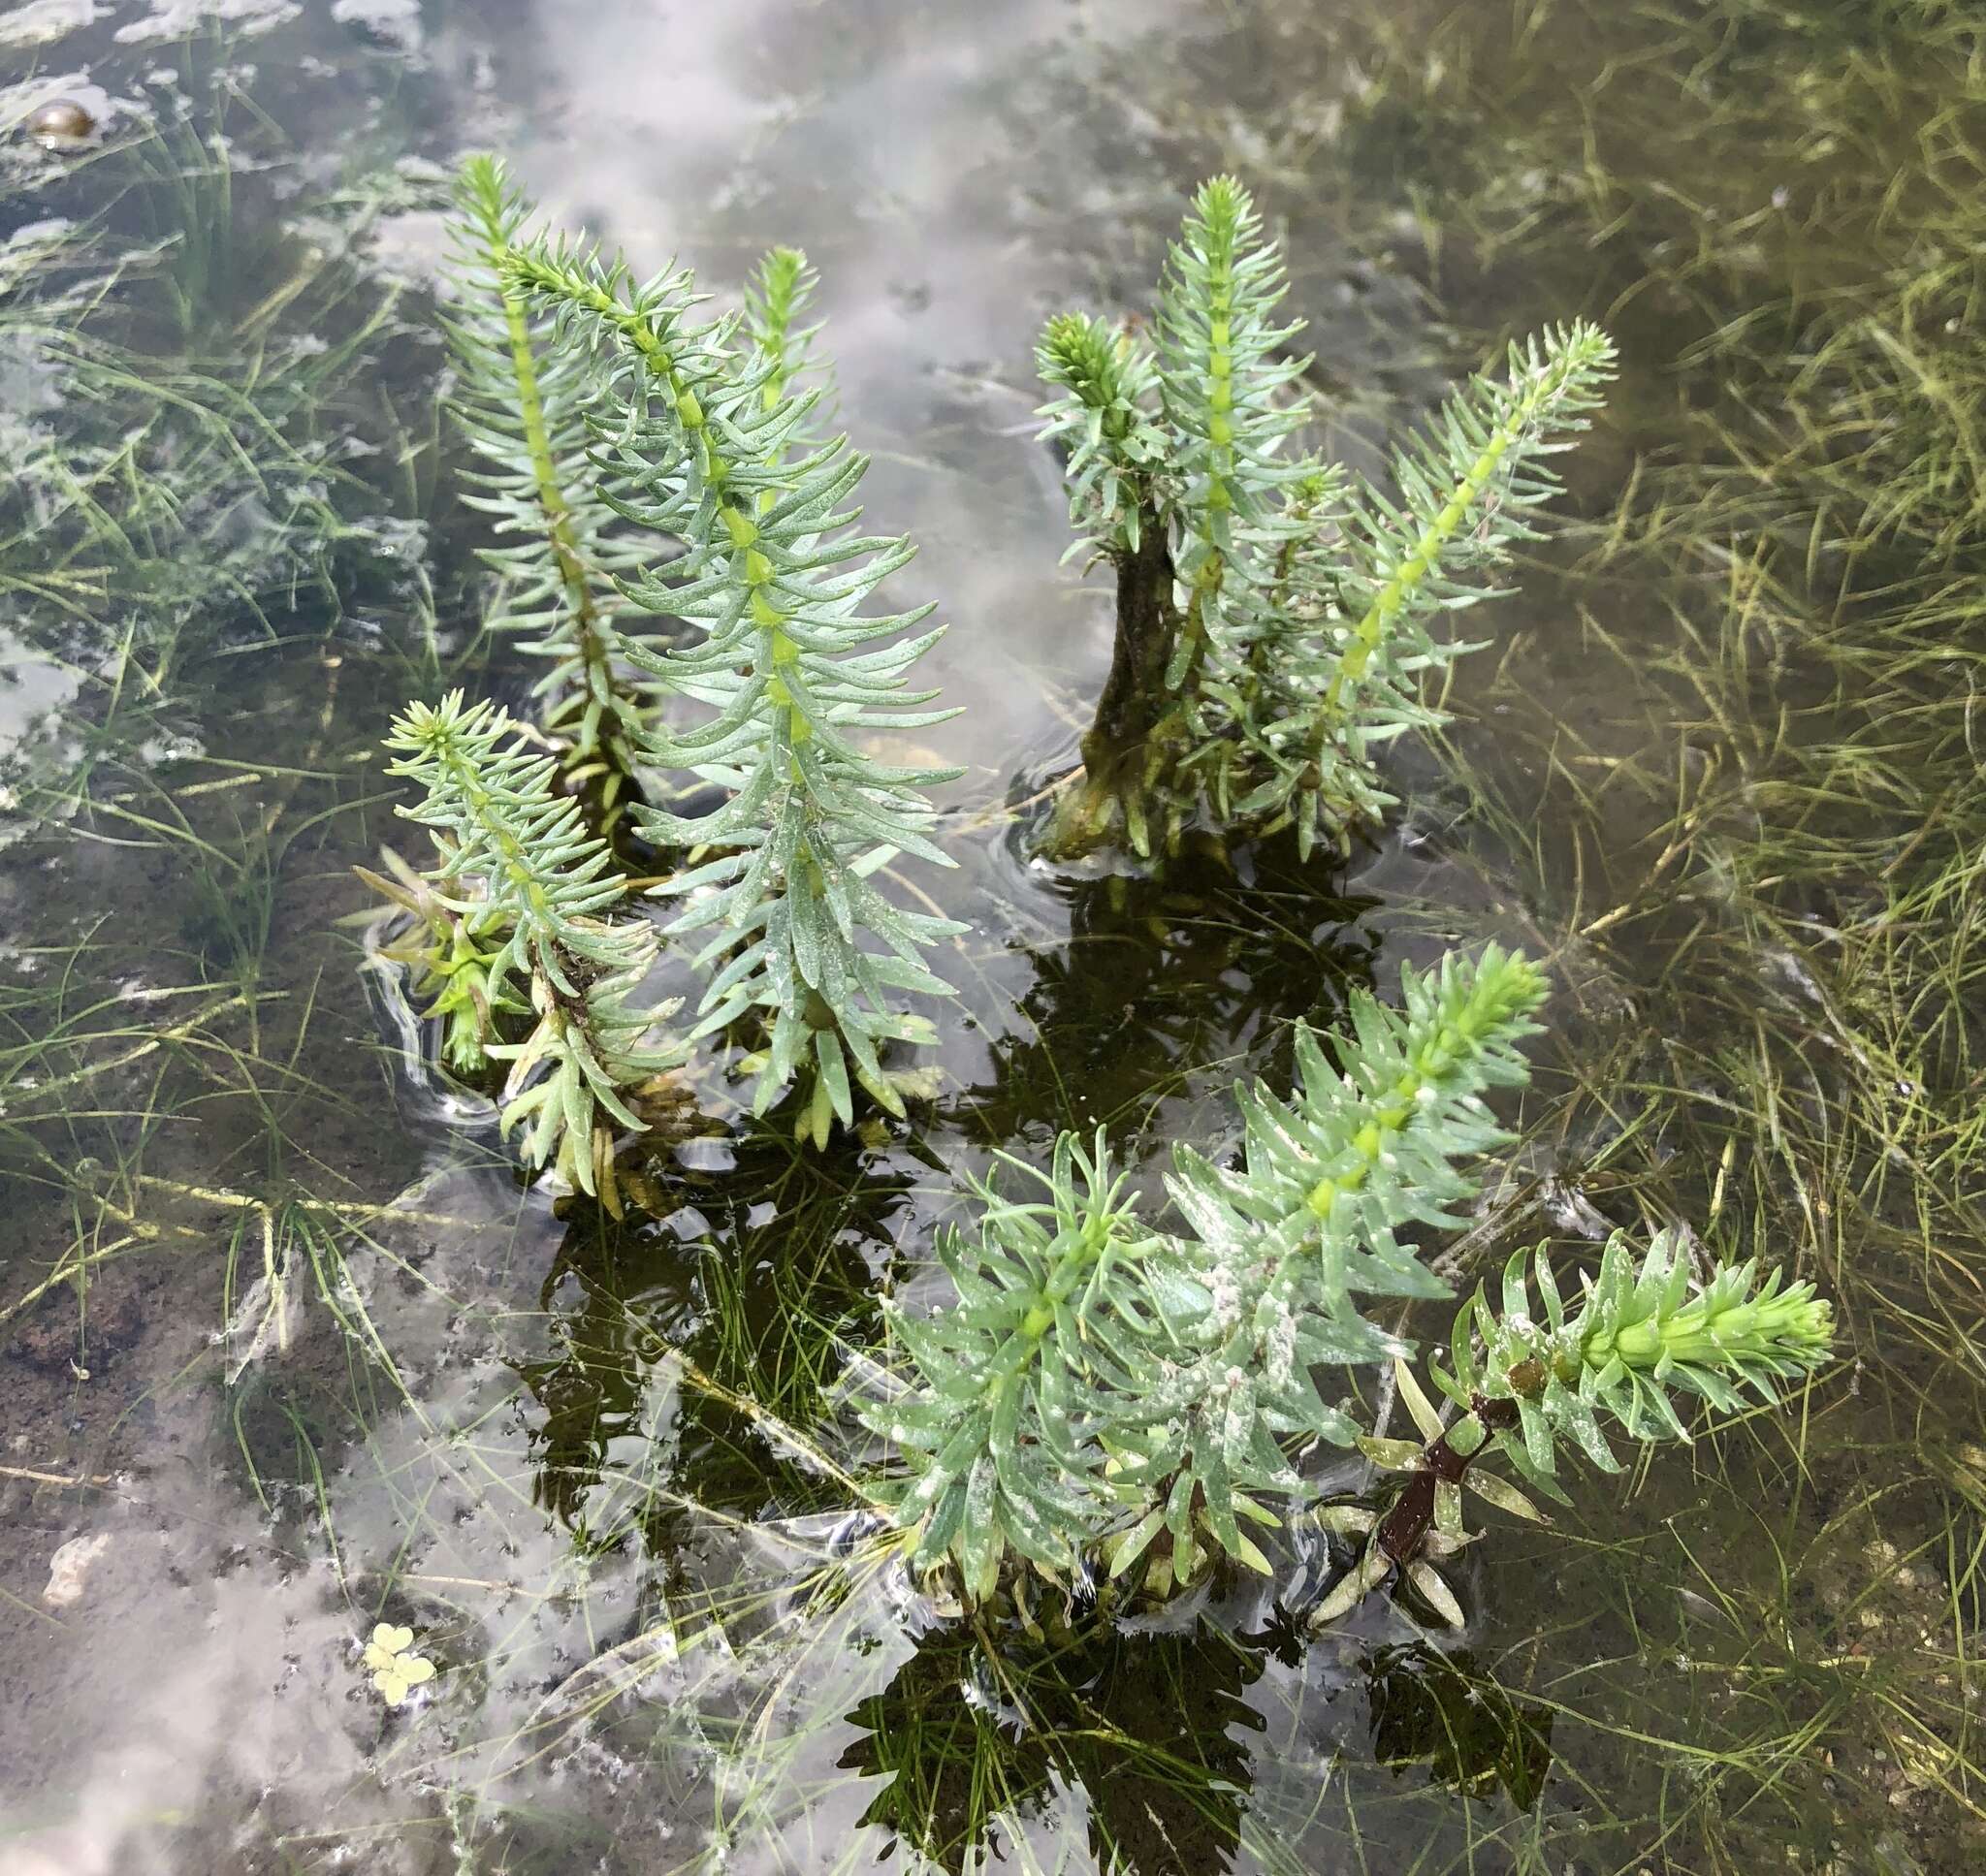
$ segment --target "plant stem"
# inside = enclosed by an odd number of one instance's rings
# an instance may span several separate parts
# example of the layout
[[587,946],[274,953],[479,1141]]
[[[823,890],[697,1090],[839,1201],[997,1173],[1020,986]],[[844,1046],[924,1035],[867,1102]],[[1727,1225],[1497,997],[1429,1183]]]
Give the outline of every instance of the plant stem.
[[732,465],[722,455],[701,404],[666,342],[650,319],[596,282],[579,280],[527,253],[513,251],[506,257],[505,277],[553,298],[580,304],[619,331],[672,397],[678,419],[695,453],[702,477],[718,497],[718,519],[733,549],[725,562],[725,573],[747,588],[748,611],[760,635],[759,656],[774,708],[776,743],[787,748],[806,743],[813,732],[794,708],[780,672],[797,659],[797,648],[784,630],[786,615],[772,601],[774,567],[756,546],[758,526],[724,492],[732,479]]
[[[546,428],[536,366],[524,303],[520,296],[506,284],[500,286],[519,400],[519,408],[547,535],[572,613],[577,642],[591,695],[597,700],[612,697],[612,666],[597,605],[576,548],[569,506],[561,488]],[[500,279],[500,250],[492,250],[492,260]]]
[[[502,856],[504,870],[521,897],[524,921],[529,928],[532,968],[553,1007],[545,1012],[560,1030],[570,1027],[600,1056],[585,991],[593,971],[560,939],[552,924],[546,891],[537,866],[505,822],[475,763],[451,742],[436,747],[437,759],[445,764],[461,795]],[[567,995],[560,980],[576,987],[577,995]]]
[[[478,221],[489,277],[501,302],[517,409],[545,536],[563,589],[585,699],[572,767],[582,767],[600,757],[615,779],[603,796],[610,806],[635,784],[635,767],[625,738],[613,726],[623,708],[615,684],[612,625],[602,615],[579,548],[571,506],[564,494],[547,423],[541,381],[524,296],[507,275],[506,267],[513,250],[505,234],[500,184],[492,180],[493,195],[479,197],[470,211]],[[598,715],[606,717],[606,731],[594,747],[584,726]]]
[[1140,513],[1137,550],[1116,556],[1117,603],[1112,660],[1092,724],[1080,743],[1085,772],[1080,785],[1065,792],[1041,843],[1041,850],[1057,858],[1075,858],[1112,841],[1120,821],[1132,832],[1144,825],[1145,802],[1167,761],[1161,728],[1179,707],[1165,682],[1183,622],[1173,599],[1175,571],[1166,527],[1154,504]]
[[1171,657],[1182,621],[1173,600],[1174,567],[1164,525],[1154,508],[1140,517],[1139,548],[1117,561],[1117,623],[1111,667],[1100,697],[1093,726],[1082,744],[1086,765],[1094,766],[1094,756],[1103,756],[1106,767],[1113,755],[1142,744],[1165,712],[1164,673]]
[[[1482,1435],[1508,1430],[1519,1423],[1519,1410],[1515,1400],[1474,1397],[1470,1414],[1424,1449],[1421,1470],[1415,1473],[1376,1530],[1377,1546],[1394,1565],[1403,1567],[1417,1556],[1433,1522],[1437,1487],[1443,1482],[1459,1484],[1470,1466],[1490,1448],[1490,1441]],[[1472,1449],[1458,1450],[1454,1440],[1462,1427],[1472,1424],[1481,1431]]]
[[1320,766],[1329,741],[1343,720],[1348,692],[1353,692],[1388,638],[1394,620],[1434,571],[1457,531],[1473,512],[1504,461],[1532,429],[1542,412],[1556,400],[1573,375],[1571,361],[1562,359],[1555,369],[1539,369],[1500,424],[1496,426],[1440,511],[1417,537],[1412,551],[1374,596],[1352,634],[1320,705],[1313,748]]

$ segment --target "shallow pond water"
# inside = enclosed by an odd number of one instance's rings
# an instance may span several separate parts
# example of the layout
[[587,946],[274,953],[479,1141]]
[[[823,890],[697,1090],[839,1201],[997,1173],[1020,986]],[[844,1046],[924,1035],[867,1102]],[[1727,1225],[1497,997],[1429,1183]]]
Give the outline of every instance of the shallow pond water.
[[[1986,1553],[1977,895],[1933,861],[1979,850],[1977,519],[1966,495],[1977,339],[1979,30],[1944,5],[1253,4],[1251,0],[743,0],[736,5],[37,0],[0,23],[0,1873],[846,1870],[1959,1872],[1986,1860],[1977,1655]],[[655,266],[680,251],[722,299],[770,241],[800,241],[819,268],[842,420],[873,458],[866,512],[921,547],[904,577],[951,622],[930,675],[967,714],[922,736],[950,763],[943,906],[965,922],[929,1112],[814,1156],[746,1119],[715,1067],[694,1080],[699,1118],[637,1163],[626,1224],[523,1184],[485,1103],[445,1080],[373,955],[354,866],[410,839],[375,751],[391,711],[456,682],[521,700],[528,660],[476,633],[480,591],[429,293],[447,165],[499,148],[548,212]],[[1491,938],[1542,956],[1555,982],[1511,1147],[1449,1268],[1463,1288],[1543,1236],[1575,1260],[1609,1225],[1691,1219],[1733,1252],[1792,1263],[1837,1298],[1843,1361],[1790,1403],[1583,1486],[1549,1533],[1498,1520],[1457,1573],[1468,1626],[1452,1636],[1381,1598],[1316,1640],[1294,1612],[1331,1561],[1298,1546],[1273,1587],[1222,1586],[1156,1618],[997,1651],[848,1560],[857,1451],[833,1383],[876,1335],[880,1288],[937,1295],[929,1251],[964,1173],[1105,1123],[1151,1184],[1169,1143],[1232,1144],[1233,1080],[1288,1077],[1293,1021],[1329,1025],[1349,988]],[[1510,333],[1585,312],[1618,333],[1626,372],[1517,595],[1476,615],[1446,738],[1391,754],[1395,818],[1340,866],[1265,849],[1057,874],[1026,857],[1023,807],[1064,768],[1108,656],[1108,595],[1071,563],[1057,464],[1034,439],[1033,337],[1054,308],[1140,308],[1185,190],[1220,165],[1251,179],[1284,231],[1332,443],[1358,461]],[[389,1710],[361,1657],[376,1623],[402,1624],[435,1678]],[[14,128],[49,95],[87,102],[102,143],[50,159]]]

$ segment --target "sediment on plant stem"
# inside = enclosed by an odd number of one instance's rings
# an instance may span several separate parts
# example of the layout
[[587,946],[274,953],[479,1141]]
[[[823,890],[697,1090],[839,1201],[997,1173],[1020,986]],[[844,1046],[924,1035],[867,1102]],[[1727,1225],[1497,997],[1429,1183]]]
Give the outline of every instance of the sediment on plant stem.
[[1116,556],[1116,622],[1111,665],[1091,726],[1081,741],[1082,773],[1063,791],[1038,843],[1038,850],[1053,859],[1072,860],[1121,840],[1146,850],[1154,812],[1162,812],[1173,768],[1185,745],[1179,698],[1168,692],[1164,681],[1182,623],[1173,598],[1174,565],[1164,526],[1154,517],[1140,531],[1137,546]]
[[1117,638],[1112,667],[1084,753],[1084,780],[1060,804],[1038,845],[1046,858],[1069,859],[1120,840],[1144,858],[1170,848],[1193,816],[1252,836],[1292,827],[1305,858],[1320,841],[1345,848],[1354,826],[1379,820],[1393,805],[1374,756],[1393,738],[1445,722],[1423,684],[1468,648],[1429,622],[1487,595],[1513,544],[1535,533],[1528,516],[1559,490],[1544,461],[1584,427],[1613,370],[1613,343],[1581,321],[1510,347],[1503,377],[1475,376],[1392,456],[1385,490],[1292,447],[1312,410],[1292,347],[1303,322],[1278,323],[1288,278],[1247,189],[1222,175],[1202,184],[1166,259],[1154,323],[1155,346],[1096,317],[1066,312],[1050,321],[1036,354],[1042,380],[1060,394],[1041,409],[1043,437],[1064,451],[1072,525],[1118,573]]

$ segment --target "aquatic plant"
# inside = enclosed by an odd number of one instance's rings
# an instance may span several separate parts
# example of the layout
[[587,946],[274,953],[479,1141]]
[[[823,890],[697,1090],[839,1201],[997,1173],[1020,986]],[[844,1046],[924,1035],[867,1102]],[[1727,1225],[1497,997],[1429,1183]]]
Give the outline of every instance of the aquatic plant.
[[362,1656],[362,1665],[369,1673],[375,1690],[389,1707],[401,1706],[412,1690],[433,1679],[437,1671],[432,1661],[415,1651],[413,1630],[405,1625],[376,1624]]
[[[518,541],[487,555],[510,581],[502,622],[540,634],[526,649],[552,660],[534,694],[553,698],[544,726],[563,747],[562,781],[593,796],[608,829],[628,801],[645,835],[689,860],[658,888],[689,901],[669,933],[711,932],[694,962],[709,979],[690,1041],[747,1022],[754,1028],[755,1110],[764,1113],[797,1077],[806,1085],[795,1132],[823,1146],[835,1123],[853,1124],[855,1087],[899,1117],[907,1110],[889,1047],[936,1040],[930,1021],[901,1007],[901,996],[952,994],[921,960],[925,948],[963,927],[895,906],[870,879],[903,853],[952,866],[931,838],[928,788],[958,772],[889,765],[869,749],[875,737],[947,719],[905,675],[941,630],[903,637],[932,610],[865,618],[860,609],[913,552],[908,540],[853,536],[850,498],[867,460],[811,429],[820,401],[804,317],[817,278],[798,249],[773,248],[752,276],[744,313],[699,323],[691,274],[677,268],[637,288],[623,266],[556,238],[524,239],[531,209],[494,158],[471,158],[458,178],[455,265],[464,301],[446,323],[462,377],[457,415],[487,467],[473,501]],[[427,928],[399,951],[432,985],[457,1061],[474,1060],[491,969],[465,909],[367,875]],[[684,770],[727,795],[717,810],[690,819],[638,799],[641,771]],[[702,629],[701,643],[664,648],[623,627],[627,615],[674,618]],[[715,713],[695,726],[651,720],[650,703],[680,695]],[[519,835],[566,843],[577,825],[563,817]],[[612,899],[590,873],[590,906]]]
[[149,653],[188,626],[202,643],[245,619],[267,627],[267,613],[310,586],[330,593],[338,561],[391,541],[395,524],[378,512],[380,500],[340,463],[330,424],[369,343],[389,322],[391,299],[325,265],[323,288],[307,271],[295,281],[298,320],[356,321],[336,341],[306,346],[290,334],[263,334],[251,360],[157,352],[139,342],[151,336],[142,307],[149,276],[64,221],[40,220],[0,244],[0,346],[50,390],[50,405],[31,408],[0,433],[0,620],[34,641],[74,622],[89,629],[106,651],[138,619],[137,644]]
[[489,1013],[503,1008],[514,979],[533,1023],[524,1041],[483,1038],[486,1054],[511,1064],[503,1088],[502,1131],[527,1123],[522,1151],[529,1165],[553,1164],[571,1184],[618,1211],[613,1124],[639,1131],[646,1126],[636,1104],[686,1059],[683,1047],[651,1041],[653,1026],[669,1010],[634,1007],[629,1001],[655,960],[656,929],[647,919],[607,920],[628,890],[603,840],[586,832],[578,800],[554,792],[555,759],[529,751],[514,722],[487,702],[466,706],[458,690],[433,708],[415,702],[394,725],[386,747],[399,756],[389,771],[425,788],[424,800],[400,811],[435,833],[438,862],[425,879],[447,911],[473,920],[484,938],[496,923],[506,934],[500,949],[478,951],[476,1002]]
[[[410,971],[414,996],[427,1000],[424,1016],[442,1025],[442,1056],[457,1073],[477,1074],[489,1065],[487,1045],[496,1033],[495,1003],[491,992],[490,975],[508,937],[511,923],[466,881],[457,882],[456,897],[446,898],[395,850],[386,847],[380,855],[392,877],[359,865],[353,872],[383,900],[410,917],[412,923],[380,946],[380,957]],[[350,922],[370,925],[378,915],[374,907],[355,914]]]
[[1372,758],[1382,742],[1445,720],[1422,696],[1422,680],[1469,648],[1432,634],[1434,615],[1471,605],[1558,486],[1543,461],[1582,429],[1613,369],[1613,344],[1583,321],[1510,347],[1505,376],[1477,375],[1392,457],[1390,492],[1288,448],[1310,413],[1299,384],[1308,361],[1288,354],[1303,322],[1277,323],[1287,285],[1282,258],[1243,185],[1222,175],[1201,185],[1166,265],[1152,340],[1079,313],[1051,319],[1037,356],[1041,378],[1060,394],[1043,408],[1043,435],[1066,449],[1071,514],[1079,542],[1116,569],[1117,615],[1112,665],[1082,748],[1083,772],[1061,795],[1041,845],[1065,857],[1123,839],[1142,855],[1170,845],[1202,804],[1220,822],[1265,832],[1292,826],[1304,853],[1391,804]]
[[592,352],[571,334],[554,342],[552,316],[503,278],[503,263],[534,212],[498,159],[474,155],[459,171],[450,234],[456,300],[442,316],[459,376],[451,406],[466,441],[486,466],[468,472],[469,505],[486,512],[507,543],[484,555],[505,580],[494,623],[524,636],[524,649],[550,664],[533,688],[542,727],[563,746],[562,774],[569,787],[593,790],[609,821],[637,787],[638,747],[645,728],[645,699],[625,670],[616,614],[624,603],[612,578],[636,549],[612,537],[616,517],[599,493],[587,461]]
[[807,1082],[796,1131],[823,1145],[834,1123],[852,1124],[855,1085],[894,1115],[905,1111],[885,1049],[936,1040],[930,1021],[902,1008],[900,996],[951,994],[921,959],[926,947],[962,928],[940,916],[899,908],[870,881],[899,854],[952,866],[931,838],[928,789],[958,772],[890,764],[872,751],[878,737],[945,720],[955,712],[924,708],[936,693],[907,689],[908,672],[943,628],[905,636],[932,608],[869,617],[860,610],[914,552],[907,539],[851,535],[851,500],[868,463],[839,436],[817,442],[807,432],[821,393],[794,386],[795,316],[808,282],[802,259],[775,252],[760,272],[750,317],[696,321],[692,275],[678,268],[636,285],[620,263],[549,239],[507,252],[502,273],[509,290],[556,312],[565,342],[599,345],[595,461],[621,512],[682,546],[623,582],[632,606],[698,627],[698,642],[660,650],[627,649],[663,690],[707,708],[706,721],[652,727],[641,754],[657,767],[684,769],[725,791],[723,804],[698,818],[647,807],[636,817],[651,839],[710,856],[679,872],[663,889],[689,900],[670,934],[710,933],[695,962],[709,976],[692,1039],[750,1019],[763,1030],[754,1106],[763,1113],[797,1076]]
[[818,289],[818,276],[801,250],[778,245],[763,255],[745,286],[745,327],[754,352],[771,369],[760,395],[767,409],[773,408],[796,379],[817,368],[811,351],[821,323],[799,324]]
[[[1270,1561],[1248,1531],[1278,1528],[1310,1495],[1292,1459],[1303,1446],[1355,1443],[1355,1422],[1318,1392],[1319,1370],[1397,1358],[1404,1346],[1359,1313],[1360,1296],[1440,1296],[1447,1288],[1397,1235],[1407,1225],[1454,1226],[1474,1184],[1457,1165],[1505,1139],[1482,1097],[1526,1079],[1519,1044],[1546,989],[1536,967],[1494,946],[1425,975],[1403,970],[1401,1010],[1356,999],[1334,1071],[1306,1029],[1296,1033],[1298,1082],[1287,1100],[1259,1086],[1236,1091],[1243,1134],[1238,1164],[1219,1167],[1187,1146],[1175,1149],[1168,1190],[1184,1231],[1160,1230],[1140,1221],[1101,1131],[1092,1149],[1064,1133],[1046,1173],[1019,1168],[1040,1192],[1020,1199],[980,1184],[975,1234],[946,1231],[938,1249],[958,1299],[929,1318],[890,1305],[889,1323],[905,1360],[896,1393],[861,1410],[904,1457],[893,1511],[917,1569],[951,1568],[966,1598],[982,1602],[1026,1570],[1067,1588],[1096,1564],[1160,1596],[1198,1579],[1220,1555],[1266,1574]],[[1443,1435],[1437,1457],[1381,1447],[1380,1456],[1420,1470],[1439,1534],[1457,1528],[1448,1460],[1518,1430],[1524,1477],[1549,1481],[1553,1434],[1568,1432],[1597,1454],[1596,1409],[1640,1440],[1682,1431],[1663,1389],[1673,1383],[1728,1409],[1737,1385],[1808,1371],[1825,1356],[1829,1317],[1807,1286],[1755,1288],[1753,1267],[1718,1267],[1697,1296],[1674,1238],[1658,1239],[1636,1275],[1617,1239],[1581,1309],[1569,1318],[1542,1257],[1537,1270],[1550,1330],[1532,1329],[1519,1280],[1500,1318],[1466,1311],[1442,1385],[1475,1417]],[[1399,1564],[1425,1589],[1411,1491],[1355,1573],[1358,1594]],[[1469,1355],[1469,1322],[1481,1322],[1487,1353]]]
[[[1783,1283],[1776,1270],[1760,1281],[1756,1263],[1714,1263],[1699,1284],[1686,1235],[1672,1229],[1658,1234],[1638,1260],[1622,1232],[1612,1235],[1574,1307],[1568,1308],[1543,1249],[1509,1259],[1495,1311],[1481,1288],[1455,1319],[1448,1367],[1430,1360],[1428,1377],[1460,1415],[1449,1424],[1403,1361],[1393,1367],[1399,1396],[1425,1443],[1361,1438],[1360,1447],[1378,1464],[1407,1475],[1407,1482],[1384,1516],[1335,1507],[1327,1516],[1337,1530],[1367,1529],[1369,1541],[1357,1566],[1313,1614],[1329,1621],[1395,1569],[1455,1627],[1463,1619],[1453,1596],[1424,1555],[1447,1555],[1470,1541],[1463,1522],[1463,1491],[1522,1518],[1542,1515],[1518,1487],[1475,1469],[1493,1450],[1546,1497],[1566,1502],[1556,1479],[1556,1447],[1566,1440],[1601,1471],[1619,1472],[1602,1419],[1639,1444],[1690,1437],[1672,1401],[1672,1390],[1701,1399],[1722,1414],[1741,1410],[1746,1389],[1772,1405],[1779,1383],[1804,1378],[1827,1360],[1832,1337],[1832,1308],[1805,1282]],[[1526,1278],[1526,1263],[1545,1313],[1540,1320]]]

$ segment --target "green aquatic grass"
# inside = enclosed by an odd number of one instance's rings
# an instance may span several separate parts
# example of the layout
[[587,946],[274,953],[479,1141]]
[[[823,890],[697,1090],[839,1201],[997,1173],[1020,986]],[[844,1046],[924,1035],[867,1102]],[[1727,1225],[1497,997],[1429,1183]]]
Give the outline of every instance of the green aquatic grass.
[[[1749,1440],[1725,1437],[1699,1464],[1714,1506],[1753,1508],[1768,1567],[1721,1577],[1695,1544],[1652,1574],[1637,1563],[1638,1606],[1587,1577],[1584,1593],[1641,1634],[1664,1586],[1723,1609],[1728,1646],[1682,1645],[1693,1692],[1679,1728],[1599,1661],[1554,1733],[1561,1757],[1619,1741],[1601,1814],[1623,1821],[1651,1763],[1678,1768],[1663,1847],[1689,1867],[1746,1867],[1790,1842],[1817,1860],[1834,1852],[1800,1823],[1801,1793],[1826,1805],[1832,1833],[1907,1868],[1972,1854],[1983,1801],[1972,1653],[1979,1534],[1963,1447],[1986,1378],[1977,893],[1986,820],[1976,719],[1981,542],[1970,462],[1981,355],[1972,315],[1979,31],[1955,9],[1893,7],[1859,15],[1732,5],[1623,20],[1604,72],[1579,58],[1550,77],[1593,100],[1590,117],[1538,108],[1544,68],[1513,62],[1546,13],[1447,22],[1376,61],[1415,95],[1415,120],[1476,136],[1509,126],[1507,161],[1428,186],[1420,212],[1448,232],[1437,261],[1450,288],[1523,254],[1547,292],[1556,264],[1584,245],[1596,313],[1636,346],[1638,303],[1668,308],[1668,347],[1696,399],[1631,398],[1622,500],[1555,569],[1555,606],[1480,701],[1497,741],[1468,723],[1448,743],[1467,806],[1444,830],[1459,869],[1521,878],[1527,938],[1573,986],[1583,1033],[1549,1070],[1555,1097],[1535,1141],[1558,1168],[1559,1202],[1617,1219],[1703,1215],[1817,1277],[1864,1363],[1855,1396],[1816,1403],[1790,1457],[1801,1484],[1778,1517],[1747,1479]],[[1551,632],[1591,662],[1596,709],[1560,722],[1525,702]],[[1762,173],[1719,172],[1717,150],[1748,125],[1781,159]],[[1696,1749],[1719,1708],[1735,1729],[1727,1752]],[[1672,128],[1686,80],[1702,100],[1683,140]]]

